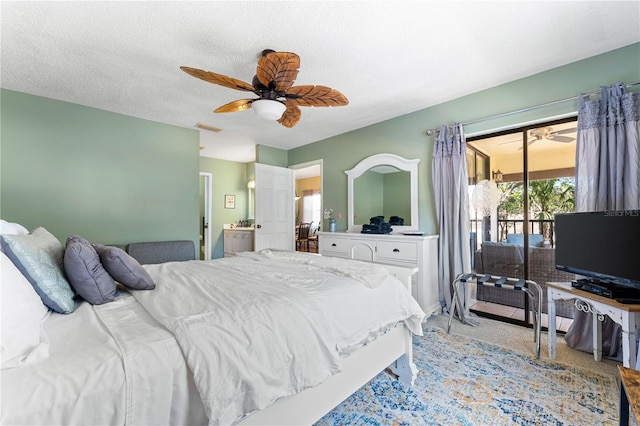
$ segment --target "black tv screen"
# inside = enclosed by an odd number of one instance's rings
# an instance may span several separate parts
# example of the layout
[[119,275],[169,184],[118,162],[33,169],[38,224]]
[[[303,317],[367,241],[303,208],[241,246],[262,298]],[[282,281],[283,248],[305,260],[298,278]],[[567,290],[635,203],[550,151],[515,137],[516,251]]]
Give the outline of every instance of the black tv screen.
[[555,256],[557,269],[585,276],[595,282],[610,283],[633,287],[640,290],[640,210],[630,210],[626,211],[614,211],[560,214],[555,214]]

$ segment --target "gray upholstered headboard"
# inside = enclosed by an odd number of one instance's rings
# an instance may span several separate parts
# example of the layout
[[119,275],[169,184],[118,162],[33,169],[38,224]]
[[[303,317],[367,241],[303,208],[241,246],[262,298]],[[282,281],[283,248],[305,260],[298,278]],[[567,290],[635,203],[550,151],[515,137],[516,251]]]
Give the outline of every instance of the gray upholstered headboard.
[[141,264],[152,264],[163,263],[173,261],[182,261],[195,260],[195,246],[193,241],[189,240],[180,240],[178,241],[139,242],[128,244],[126,251]]

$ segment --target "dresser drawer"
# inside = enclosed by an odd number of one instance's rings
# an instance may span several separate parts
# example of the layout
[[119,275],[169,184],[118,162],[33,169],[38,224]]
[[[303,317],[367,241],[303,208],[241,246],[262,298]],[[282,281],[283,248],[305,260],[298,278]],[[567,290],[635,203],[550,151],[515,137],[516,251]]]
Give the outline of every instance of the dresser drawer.
[[327,250],[328,251],[324,251],[320,252],[321,256],[330,257],[341,258],[346,259],[350,259],[348,253],[342,252],[334,252]]
[[340,253],[348,257],[349,251],[349,240],[344,238],[335,238],[330,236],[322,235],[319,239],[320,252],[331,252],[332,255]]
[[416,262],[418,255],[418,249],[416,244],[412,242],[394,242],[378,241],[378,258],[410,262]]

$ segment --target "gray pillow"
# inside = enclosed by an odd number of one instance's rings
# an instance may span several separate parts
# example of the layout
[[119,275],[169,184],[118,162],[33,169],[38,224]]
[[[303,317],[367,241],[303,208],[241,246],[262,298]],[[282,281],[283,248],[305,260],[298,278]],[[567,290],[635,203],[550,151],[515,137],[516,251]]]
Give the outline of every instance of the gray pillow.
[[67,237],[66,242],[67,246],[70,242],[75,241],[79,241],[86,244],[91,244],[89,241],[80,236],[76,235],[72,235]]
[[63,272],[63,262],[64,248],[58,239],[40,226],[30,234],[18,235],[1,235],[1,242],[3,250],[33,286],[45,305],[56,312],[63,313],[70,313],[75,309],[74,293]]
[[113,246],[105,246],[98,244],[93,245],[98,254],[101,262],[106,271],[111,275],[111,277],[125,286],[137,290],[150,290],[155,288],[155,284],[146,270],[132,257],[123,250]]
[[64,256],[64,266],[67,277],[72,286],[80,296],[88,302],[94,305],[103,304],[115,300],[116,285],[113,279],[102,266],[100,259],[96,251],[88,241],[76,236],[72,236],[67,239],[66,248]]

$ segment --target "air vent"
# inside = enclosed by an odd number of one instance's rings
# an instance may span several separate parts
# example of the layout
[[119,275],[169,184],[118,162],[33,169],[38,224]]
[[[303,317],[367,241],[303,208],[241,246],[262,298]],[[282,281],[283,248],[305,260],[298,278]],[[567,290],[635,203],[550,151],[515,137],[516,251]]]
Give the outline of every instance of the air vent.
[[207,130],[213,132],[221,132],[222,130],[223,129],[219,128],[205,124],[201,123],[197,123],[195,127],[200,129]]

